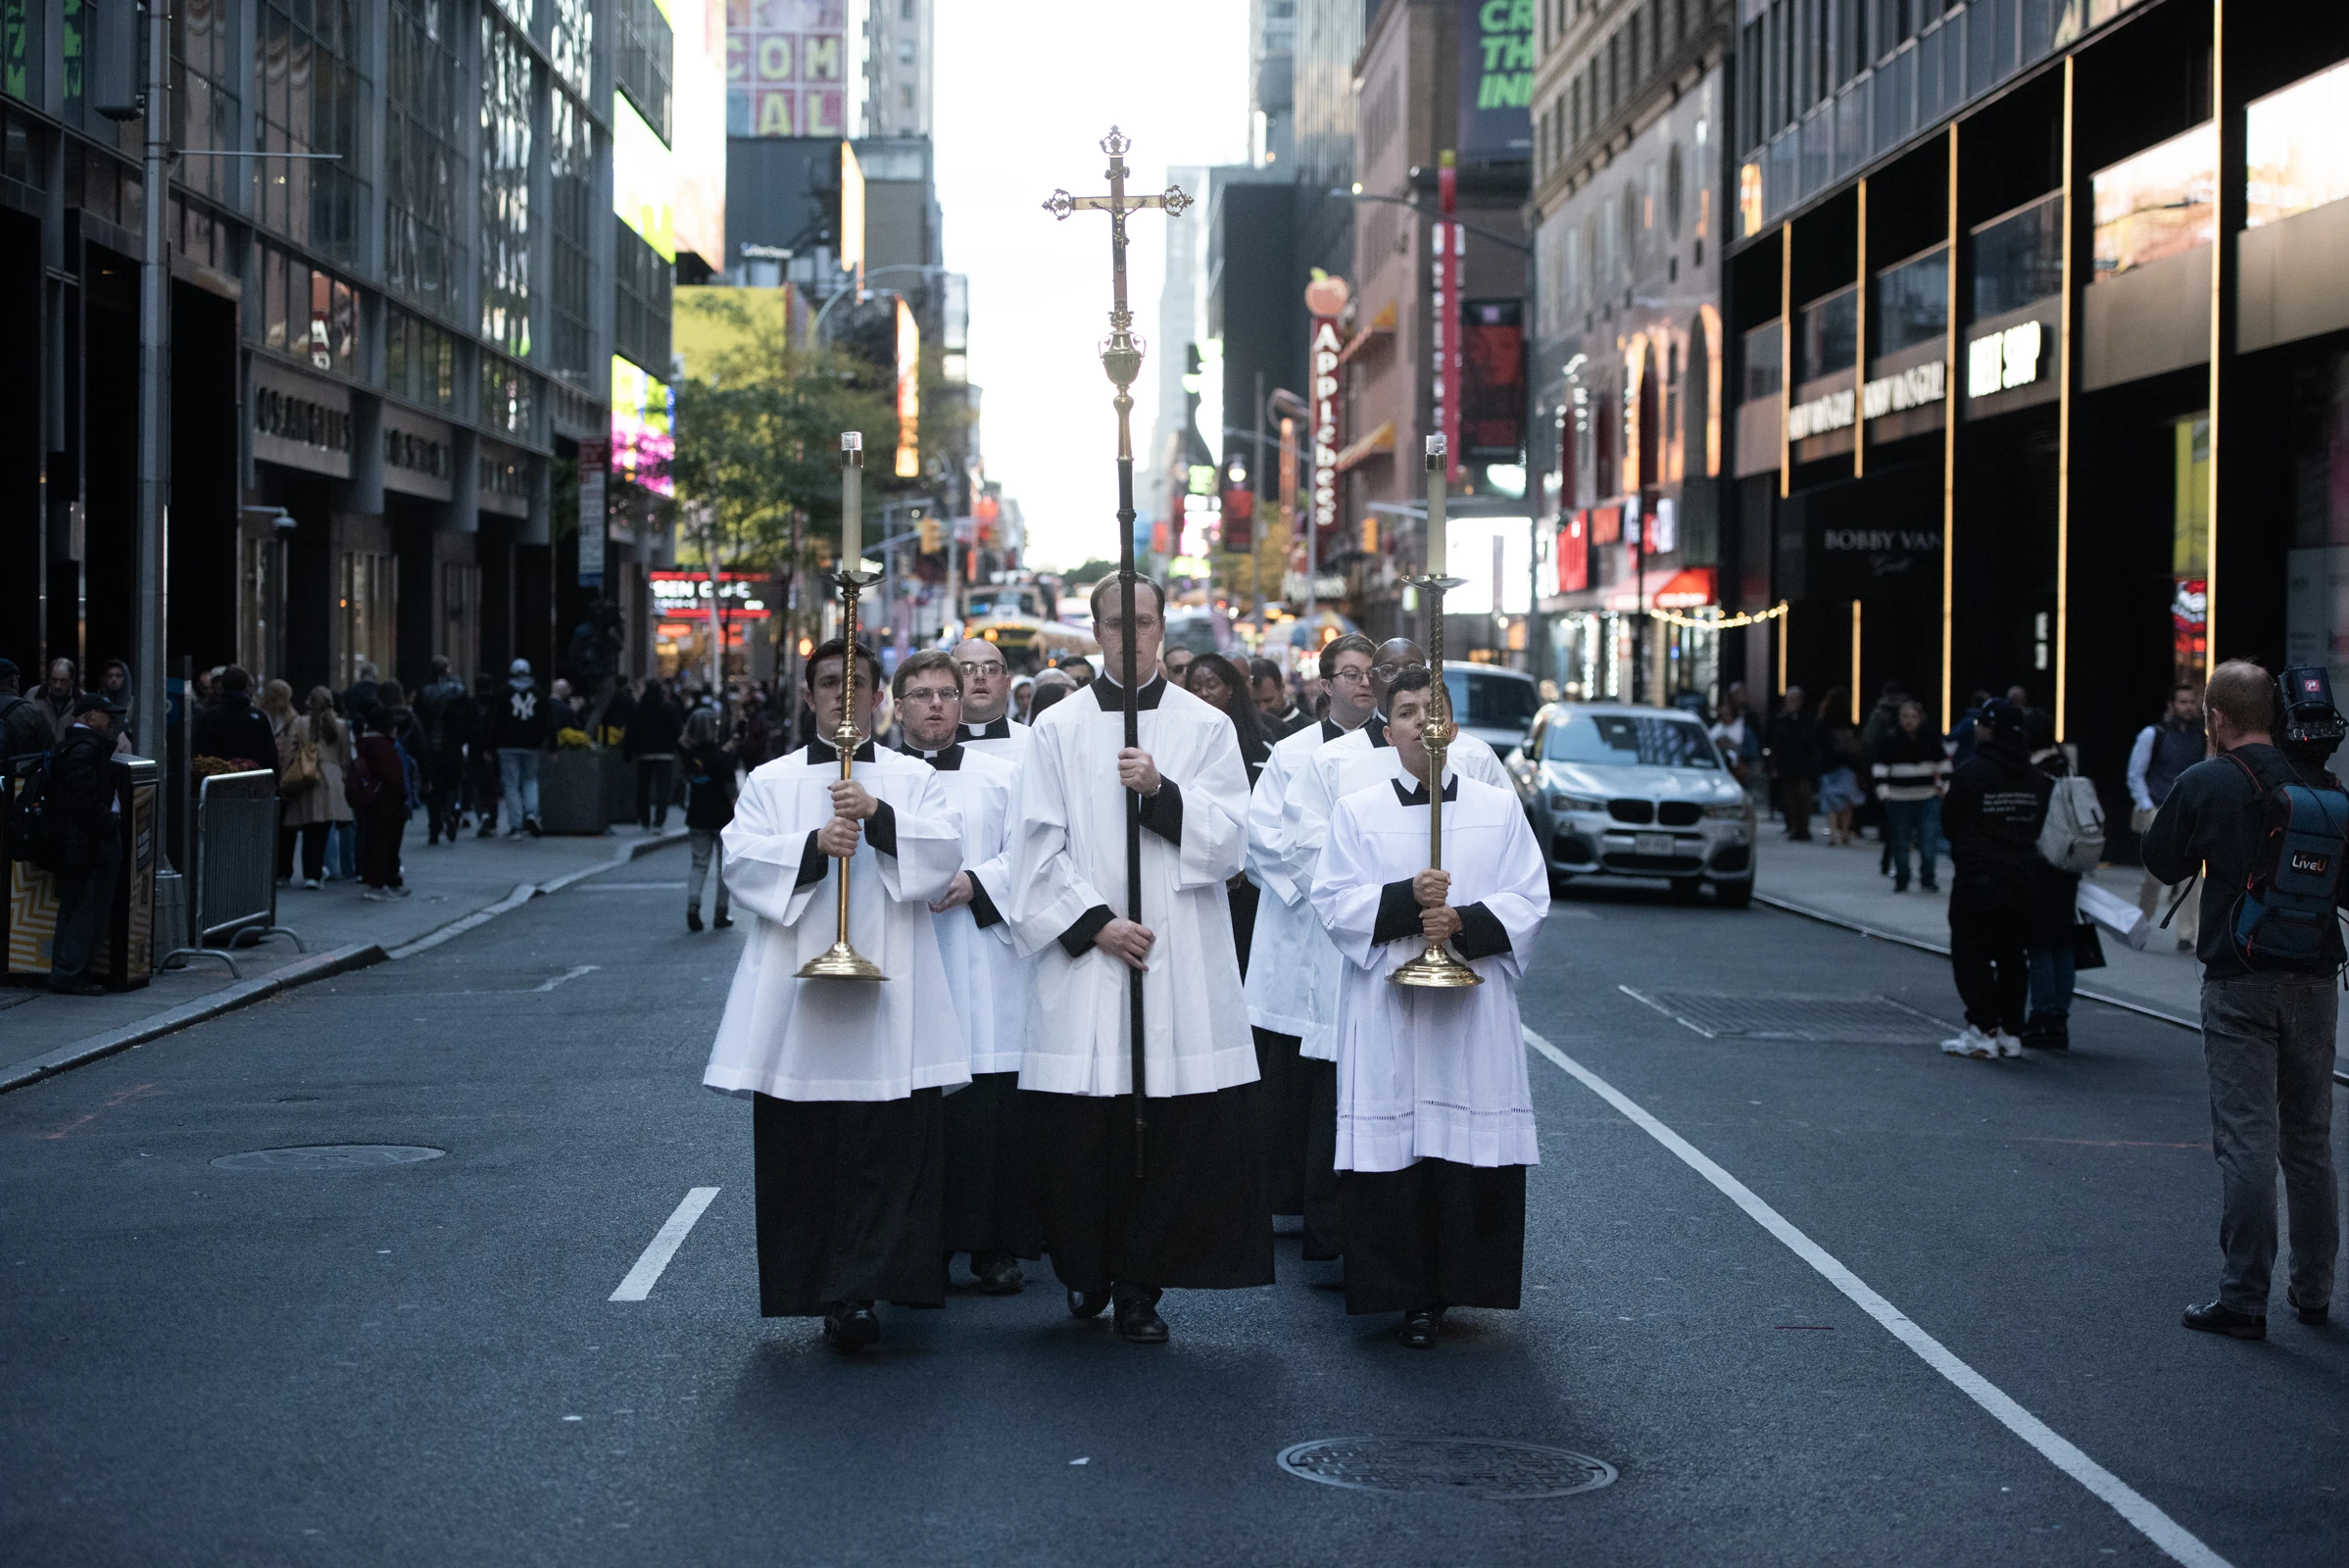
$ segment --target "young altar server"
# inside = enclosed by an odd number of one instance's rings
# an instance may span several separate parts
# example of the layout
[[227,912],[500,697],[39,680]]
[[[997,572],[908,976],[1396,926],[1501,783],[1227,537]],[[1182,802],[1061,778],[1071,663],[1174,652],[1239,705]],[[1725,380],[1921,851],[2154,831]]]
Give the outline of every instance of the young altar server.
[[[843,780],[832,741],[843,707],[846,649],[837,637],[814,650],[806,676],[819,739],[751,773],[723,838],[725,875],[735,901],[759,917],[746,943],[704,1080],[709,1088],[754,1100],[756,1227],[764,1316],[823,1316],[825,1340],[845,1351],[878,1343],[875,1301],[944,1305],[942,1088],[968,1081],[968,1051],[948,984],[929,902],[945,896],[964,858],[959,824],[938,773],[918,760],[863,743],[855,752],[853,779]],[[832,947],[838,931],[837,879],[845,867],[852,901],[849,943],[887,979],[798,978],[798,969]],[[856,727],[871,734],[879,669],[869,650],[857,647]]]
[[[1332,813],[1313,887],[1313,903],[1346,962],[1336,1020],[1340,1087],[1337,1131],[1348,1313],[1402,1312],[1401,1344],[1433,1348],[1447,1306],[1517,1308],[1520,1297],[1526,1168],[1539,1158],[1516,990],[1548,909],[1547,869],[1516,796],[1444,770],[1442,870],[1429,869],[1430,808],[1420,725],[1428,701],[1429,671],[1416,667],[1399,675],[1388,698],[1393,745],[1385,779],[1340,800]],[[1410,987],[1390,978],[1432,942],[1444,942],[1485,983],[1453,989]]]
[[[1405,670],[1425,667],[1425,654],[1408,639],[1393,638],[1378,646],[1369,672],[1374,710],[1360,727],[1318,748],[1289,779],[1284,794],[1281,850],[1288,875],[1298,888],[1310,890],[1331,810],[1342,796],[1386,777],[1394,762],[1388,703],[1390,689]],[[1304,1258],[1336,1258],[1342,1244],[1334,1147],[1337,1106],[1335,1025],[1344,960],[1316,916],[1303,944],[1304,964],[1295,979],[1308,1025],[1299,1044],[1301,1059],[1329,1065],[1302,1069],[1312,1092],[1304,1182]],[[1489,745],[1462,734],[1453,740],[1449,760],[1467,776],[1509,792],[1510,780]]]
[[998,645],[983,638],[967,638],[953,651],[953,660],[962,678],[962,709],[958,721],[958,732],[965,751],[990,755],[1016,765],[1025,749],[1031,727],[1010,717],[1011,678],[1005,659]]
[[[1274,1275],[1260,1160],[1255,1063],[1224,886],[1244,861],[1248,787],[1233,726],[1225,714],[1158,675],[1165,594],[1152,580],[1138,580],[1129,628],[1114,576],[1095,589],[1092,609],[1105,672],[1036,722],[1015,783],[1004,911],[1021,951],[1037,954],[1020,1085],[1028,1093],[1045,1245],[1076,1317],[1092,1317],[1114,1299],[1116,1331],[1131,1343],[1164,1344],[1168,1330],[1155,1308],[1164,1288],[1237,1288],[1270,1284]],[[1129,1028],[1129,972],[1144,972],[1145,1168],[1137,1178]],[[1128,794],[1140,795],[1142,920],[1126,919]],[[1129,634],[1138,670],[1150,675],[1137,693],[1139,746],[1125,749],[1120,674]]]
[[983,875],[1003,884],[1000,858],[1006,842],[1009,800],[1015,767],[960,739],[960,656],[934,649],[913,654],[899,664],[892,687],[906,753],[930,763],[962,824],[962,868],[931,906],[952,998],[969,1043],[971,1085],[945,1098],[945,1250],[967,1254],[980,1291],[994,1295],[1019,1294],[1025,1284],[1020,1259],[1041,1256],[1040,1234],[1033,1203],[1029,1147],[1022,1134],[1017,1078],[1024,1047],[1029,963],[1018,956]]
[[1325,1118],[1334,1116],[1334,1064],[1300,1055],[1301,1038],[1313,1031],[1308,994],[1297,982],[1315,950],[1327,946],[1309,901],[1310,885],[1293,877],[1286,856],[1282,814],[1289,783],[1322,746],[1357,729],[1374,712],[1374,645],[1362,635],[1348,632],[1326,645],[1319,654],[1319,673],[1330,694],[1327,717],[1311,720],[1274,745],[1250,797],[1248,874],[1261,891],[1244,989],[1257,1052],[1265,1117],[1264,1150],[1269,1201],[1273,1214],[1305,1214],[1305,1257],[1336,1256],[1335,1174],[1331,1173],[1308,1204],[1305,1173],[1317,1096]]

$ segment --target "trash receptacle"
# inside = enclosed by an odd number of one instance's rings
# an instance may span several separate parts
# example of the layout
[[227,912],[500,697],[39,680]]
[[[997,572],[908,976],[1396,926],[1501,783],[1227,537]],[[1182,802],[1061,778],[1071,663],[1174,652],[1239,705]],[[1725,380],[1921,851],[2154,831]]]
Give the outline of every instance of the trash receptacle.
[[591,750],[557,750],[543,757],[540,775],[540,823],[546,834],[600,835],[609,831],[602,754]]

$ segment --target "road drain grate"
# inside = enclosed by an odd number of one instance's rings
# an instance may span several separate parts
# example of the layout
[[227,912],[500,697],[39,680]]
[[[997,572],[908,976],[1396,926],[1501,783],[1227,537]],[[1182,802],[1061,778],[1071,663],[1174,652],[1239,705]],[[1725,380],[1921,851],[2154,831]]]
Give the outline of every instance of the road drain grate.
[[1317,1440],[1293,1446],[1277,1455],[1279,1467],[1299,1478],[1347,1489],[1403,1494],[1437,1494],[1492,1500],[1533,1500],[1565,1496],[1605,1487],[1617,1479],[1617,1470],[1603,1461],[1565,1449],[1494,1440],[1460,1438],[1348,1438]]
[[220,1156],[211,1161],[214,1166],[235,1170],[349,1170],[371,1169],[422,1162],[442,1157],[447,1151],[424,1146],[335,1145],[262,1150]]
[[1921,1042],[1937,1040],[1955,1031],[1956,1027],[1884,996],[1850,996],[1672,992],[1643,993],[1625,986],[1623,992],[1709,1039],[1732,1038],[1808,1042]]

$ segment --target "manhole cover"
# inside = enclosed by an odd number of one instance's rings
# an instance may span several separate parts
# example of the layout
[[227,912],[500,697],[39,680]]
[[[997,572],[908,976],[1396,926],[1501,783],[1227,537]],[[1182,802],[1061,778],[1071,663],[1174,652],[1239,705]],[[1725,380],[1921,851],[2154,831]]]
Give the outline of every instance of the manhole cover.
[[1625,993],[1709,1039],[1724,1038],[1816,1042],[1922,1042],[1941,1039],[1953,1027],[1928,1014],[1884,996],[1851,996],[1673,992],[1642,993],[1624,986]]
[[251,1170],[268,1169],[327,1170],[370,1169],[427,1161],[444,1156],[445,1150],[416,1146],[338,1145],[261,1150],[217,1157],[210,1163],[220,1168]]
[[1317,1440],[1290,1446],[1278,1455],[1279,1467],[1301,1478],[1337,1487],[1401,1494],[1441,1494],[1493,1500],[1530,1500],[1564,1496],[1608,1486],[1618,1477],[1615,1469],[1600,1459],[1558,1448],[1494,1440],[1456,1438],[1352,1438]]

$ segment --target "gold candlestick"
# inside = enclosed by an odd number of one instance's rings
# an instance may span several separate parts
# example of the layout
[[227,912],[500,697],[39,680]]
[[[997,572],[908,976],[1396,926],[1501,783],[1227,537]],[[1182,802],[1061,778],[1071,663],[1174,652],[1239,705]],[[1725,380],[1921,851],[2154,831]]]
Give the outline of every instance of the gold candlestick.
[[[1430,869],[1442,869],[1443,778],[1450,735],[1450,705],[1444,678],[1443,600],[1446,592],[1464,581],[1444,574],[1444,562],[1436,554],[1445,540],[1445,438],[1441,433],[1427,438],[1429,558],[1426,574],[1402,579],[1429,599],[1431,684],[1427,715],[1420,730],[1427,757],[1426,786],[1430,811]],[[1390,977],[1393,983],[1413,987],[1447,989],[1482,985],[1483,978],[1440,942],[1430,942],[1419,956],[1401,965]]]
[[[851,780],[855,751],[866,738],[856,727],[855,710],[858,665],[858,598],[862,589],[880,581],[880,574],[861,570],[861,563],[853,552],[860,546],[861,441],[843,437],[844,517],[844,561],[837,576],[843,596],[844,669],[841,715],[832,737],[839,756],[841,781]],[[850,938],[852,857],[839,859],[838,869],[836,940],[826,952],[805,964],[797,973],[800,978],[879,982],[888,979],[879,966],[854,950]]]

